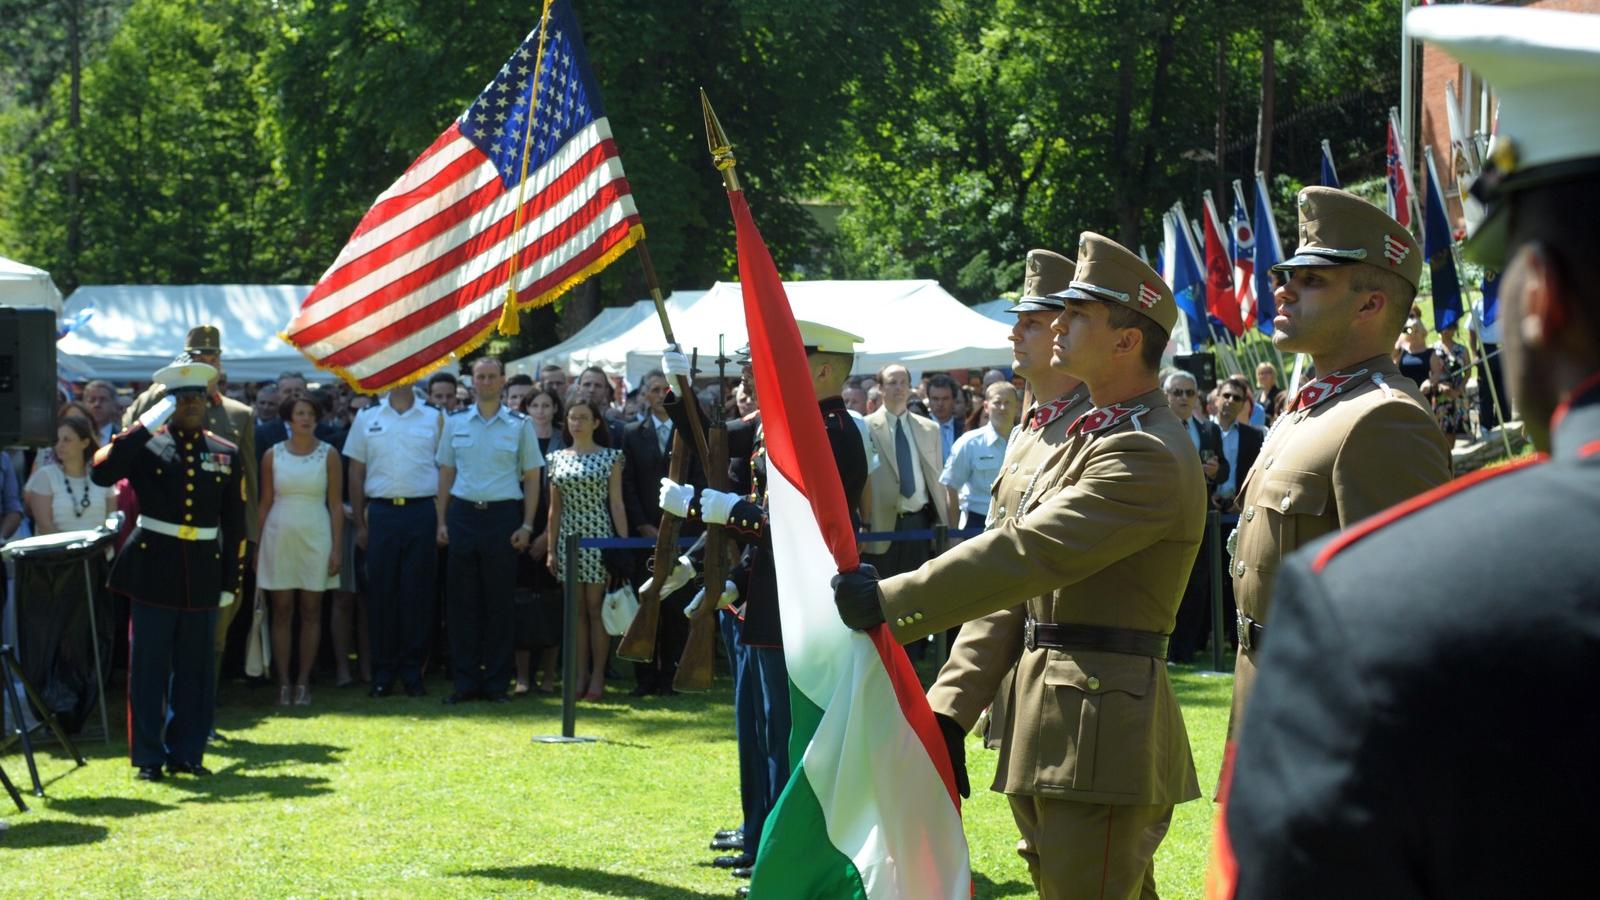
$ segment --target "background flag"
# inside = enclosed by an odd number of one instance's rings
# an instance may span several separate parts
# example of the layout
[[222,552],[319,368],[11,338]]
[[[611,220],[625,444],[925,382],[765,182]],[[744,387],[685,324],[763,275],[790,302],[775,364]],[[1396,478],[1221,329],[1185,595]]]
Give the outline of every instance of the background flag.
[[1490,271],[1485,272],[1481,288],[1483,326],[1487,327],[1494,324],[1498,317],[1498,292],[1501,273]]
[[1254,272],[1255,285],[1254,289],[1257,303],[1256,328],[1269,335],[1274,332],[1273,321],[1276,314],[1272,268],[1282,260],[1282,248],[1271,206],[1264,174],[1258,172],[1256,178],[1254,216],[1255,223]]
[[1200,264],[1200,256],[1190,232],[1180,203],[1164,215],[1163,226],[1162,275],[1173,291],[1179,308],[1183,313],[1191,343],[1202,340],[1209,330],[1205,314],[1205,281]]
[[1233,261],[1223,234],[1219,216],[1210,190],[1203,193],[1203,209],[1202,226],[1205,248],[1206,284],[1206,304],[1208,312],[1232,335],[1239,336],[1244,331],[1234,286]]
[[1256,324],[1257,308],[1254,269],[1254,259],[1255,231],[1251,225],[1240,181],[1234,180],[1232,184],[1234,199],[1229,225],[1230,254],[1233,264],[1233,281],[1236,291],[1236,296],[1244,331]]
[[[516,254],[516,302],[519,309],[545,304],[615,260],[643,236],[643,228],[626,180],[569,0],[550,3],[542,57],[535,28],[474,101],[374,204],[282,335],[319,367],[337,372],[359,391],[375,392],[421,375],[488,338],[508,297],[509,261]],[[536,84],[539,95],[530,128],[529,111]]]
[[799,761],[764,828],[750,890],[756,897],[971,898],[970,867],[949,754],[919,681],[902,648],[883,624],[867,635],[853,633],[838,619],[830,583],[833,573],[858,566],[855,535],[811,381],[793,376],[808,371],[804,349],[784,288],[740,190],[728,192],[737,229],[740,278],[767,455],[770,529],[784,539],[772,542],[792,708],[791,759]]
[[1428,177],[1423,249],[1430,268],[1433,299],[1434,327],[1436,331],[1453,326],[1460,319],[1463,310],[1460,285],[1453,256],[1454,235],[1447,212],[1431,149],[1425,152],[1425,161]]
[[1397,112],[1391,107],[1387,135],[1386,169],[1387,177],[1386,193],[1388,202],[1387,212],[1402,226],[1409,229],[1413,227],[1411,211],[1411,181],[1399,130]]
[[1324,138],[1321,142],[1321,165],[1320,182],[1322,186],[1340,189],[1342,185],[1337,174],[1332,157],[1330,142]]

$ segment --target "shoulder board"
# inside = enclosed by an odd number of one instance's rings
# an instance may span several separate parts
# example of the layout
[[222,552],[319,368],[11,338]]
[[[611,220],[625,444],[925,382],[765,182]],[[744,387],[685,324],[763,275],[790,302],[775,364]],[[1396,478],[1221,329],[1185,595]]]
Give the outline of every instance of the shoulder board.
[[1366,537],[1419,511],[1479,484],[1547,461],[1549,457],[1541,453],[1518,461],[1481,470],[1451,481],[1411,498],[1355,524],[1342,532],[1319,552],[1312,562],[1312,572],[1320,574],[1337,555]]
[[467,408],[459,408],[448,413],[448,417],[454,417],[459,416],[467,412]]
[[230,451],[237,451],[238,447],[235,443],[208,429],[205,433],[208,437],[217,443],[222,445],[223,449]]

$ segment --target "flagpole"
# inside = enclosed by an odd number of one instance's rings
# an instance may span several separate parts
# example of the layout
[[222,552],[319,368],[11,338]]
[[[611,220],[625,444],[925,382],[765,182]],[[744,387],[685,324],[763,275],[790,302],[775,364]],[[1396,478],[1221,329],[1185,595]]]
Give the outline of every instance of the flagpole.
[[[697,456],[706,472],[710,472],[711,458],[697,400],[693,387],[691,376],[677,375],[678,391],[684,402],[684,408],[691,426],[691,437]],[[652,298],[666,341],[669,345],[676,345],[676,341],[658,278],[645,239],[641,238],[633,248],[642,268],[647,288]]]
[[507,295],[497,328],[501,334],[509,336],[520,333],[520,320],[518,316],[516,282],[519,272],[518,258],[521,253],[515,239],[524,226],[524,209],[529,161],[531,153],[531,133],[540,100],[540,82],[544,60],[544,53],[552,0],[543,0],[539,23],[539,36],[524,134],[517,199],[510,245],[512,249],[507,264]]

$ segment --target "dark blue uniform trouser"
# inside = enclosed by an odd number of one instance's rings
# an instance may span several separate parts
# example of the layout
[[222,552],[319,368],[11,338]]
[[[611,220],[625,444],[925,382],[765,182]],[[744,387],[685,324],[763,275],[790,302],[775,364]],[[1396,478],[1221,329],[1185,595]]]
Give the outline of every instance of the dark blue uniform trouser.
[[753,679],[756,683],[755,726],[756,752],[765,774],[765,795],[761,799],[758,822],[754,824],[754,832],[746,831],[746,849],[753,854],[759,846],[765,822],[787,783],[790,772],[789,761],[791,722],[789,690],[783,649],[779,647],[746,647],[746,654],[753,659]]
[[758,752],[755,731],[759,698],[753,653],[743,645],[741,638],[742,623],[732,612],[718,612],[720,627],[727,647],[733,675],[734,715],[738,752],[741,805],[743,820],[739,828],[747,836],[746,851],[754,855],[764,814],[761,810],[768,794],[766,762]]
[[506,695],[513,672],[515,636],[514,592],[516,577],[516,552],[509,540],[522,521],[522,500],[494,501],[481,510],[469,502],[452,498],[446,515],[449,534],[446,613],[454,690],[459,694],[494,696]]
[[131,763],[135,766],[160,766],[169,761],[201,765],[206,742],[212,727],[215,702],[213,660],[217,611],[183,611],[154,606],[132,601],[129,688],[129,731]]
[[368,537],[366,558],[374,685],[390,686],[397,680],[410,687],[421,684],[421,669],[432,631],[437,563],[436,542],[437,517],[432,499],[397,506],[384,502],[373,502],[367,507]]

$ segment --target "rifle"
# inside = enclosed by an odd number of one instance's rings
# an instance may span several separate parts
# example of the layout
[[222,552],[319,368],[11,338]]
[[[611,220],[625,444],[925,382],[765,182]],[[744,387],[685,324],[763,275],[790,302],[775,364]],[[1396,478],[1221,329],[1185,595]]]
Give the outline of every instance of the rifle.
[[[677,562],[678,553],[677,544],[683,520],[663,509],[653,554],[650,585],[639,598],[639,608],[619,644],[615,655],[621,658],[647,664],[653,660],[659,625],[661,594],[662,589]],[[681,430],[674,429],[671,444],[668,477],[680,485],[686,481],[688,468],[688,448]],[[687,403],[697,403],[692,392],[683,399]]]
[[[704,596],[691,617],[688,637],[677,668],[673,684],[675,691],[702,692],[709,690],[712,682],[717,611],[728,571],[727,540],[723,525],[707,523],[705,537],[706,546],[702,568]],[[707,475],[708,487],[725,492],[728,487],[728,437],[724,403],[720,403],[714,413],[707,437],[710,465]],[[726,365],[729,361],[719,339],[719,354],[717,360],[719,384],[726,391]]]

